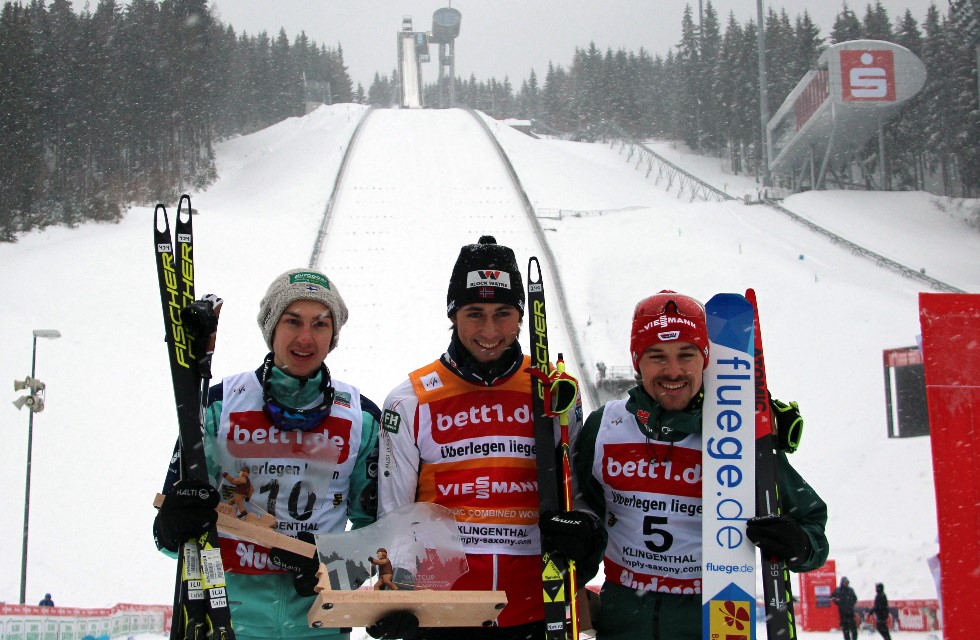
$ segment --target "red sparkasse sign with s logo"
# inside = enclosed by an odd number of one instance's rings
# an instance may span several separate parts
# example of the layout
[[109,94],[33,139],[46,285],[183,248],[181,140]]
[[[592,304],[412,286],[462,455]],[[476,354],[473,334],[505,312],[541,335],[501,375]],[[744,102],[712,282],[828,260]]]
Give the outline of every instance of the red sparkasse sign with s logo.
[[894,54],[892,50],[841,50],[840,55],[842,100],[846,102],[895,102],[896,96]]

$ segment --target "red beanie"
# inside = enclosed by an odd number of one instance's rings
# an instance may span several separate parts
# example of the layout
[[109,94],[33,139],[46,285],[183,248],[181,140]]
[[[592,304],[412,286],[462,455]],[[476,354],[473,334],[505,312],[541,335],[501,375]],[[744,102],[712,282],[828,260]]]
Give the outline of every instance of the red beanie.
[[665,342],[688,342],[696,345],[701,351],[705,358],[704,367],[708,364],[709,344],[704,306],[693,298],[668,290],[664,290],[656,295],[646,298],[637,304],[634,311],[631,332],[630,349],[634,370],[639,371],[638,363],[641,356],[652,345]]

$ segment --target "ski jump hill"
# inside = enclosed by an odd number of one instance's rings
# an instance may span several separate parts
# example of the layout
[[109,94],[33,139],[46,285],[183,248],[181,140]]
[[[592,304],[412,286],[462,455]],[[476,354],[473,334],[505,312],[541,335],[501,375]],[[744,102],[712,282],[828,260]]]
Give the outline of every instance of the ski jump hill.
[[[218,181],[193,193],[197,290],[225,298],[213,366],[216,377],[257,368],[266,349],[255,323],[256,308],[271,278],[287,269],[312,264],[333,278],[351,310],[328,364],[335,377],[353,383],[378,404],[409,372],[439,356],[450,339],[444,292],[459,248],[488,233],[515,250],[520,265],[536,254],[545,268],[551,354],[564,353],[569,372],[583,381],[596,380],[596,364],[628,368],[628,339],[633,305],[664,288],[707,299],[717,292],[757,290],[766,341],[767,374],[775,397],[799,402],[807,422],[802,447],[791,461],[830,505],[831,556],[862,598],[881,580],[895,599],[936,597],[925,559],[936,552],[936,514],[928,439],[887,439],[882,371],[882,350],[915,344],[919,329],[918,294],[929,285],[886,267],[766,206],[745,205],[742,196],[756,188],[718,170],[718,159],[683,156],[667,142],[649,147],[733,198],[711,203],[678,196],[627,157],[619,144],[590,144],[532,138],[486,116],[461,110],[385,110],[350,104],[330,106],[217,145]],[[0,272],[9,304],[0,320],[4,343],[0,377],[23,379],[31,369],[31,329],[59,329],[62,339],[37,343],[37,376],[47,384],[46,408],[34,422],[28,600],[52,590],[61,605],[104,607],[118,602],[167,603],[172,599],[173,563],[151,545],[152,497],[159,490],[177,432],[154,270],[152,207],[132,207],[120,223],[38,230],[0,247]],[[847,192],[798,193],[781,205],[854,243],[965,291],[980,292],[975,253],[977,231],[966,222],[971,202],[915,193]],[[5,469],[23,469],[27,430],[9,428],[0,460]],[[20,527],[0,530],[0,566],[20,566]],[[18,571],[0,576],[9,603],[18,589]],[[16,498],[3,506],[9,521],[20,522],[23,504]],[[70,561],[66,561],[64,518],[73,519]],[[132,543],[106,547],[105,531]],[[18,495],[20,473],[12,471],[10,495]],[[896,498],[891,506],[879,509],[883,491]],[[586,411],[598,404],[587,388]],[[10,413],[11,428],[27,418]],[[84,470],[102,459],[96,474]]]

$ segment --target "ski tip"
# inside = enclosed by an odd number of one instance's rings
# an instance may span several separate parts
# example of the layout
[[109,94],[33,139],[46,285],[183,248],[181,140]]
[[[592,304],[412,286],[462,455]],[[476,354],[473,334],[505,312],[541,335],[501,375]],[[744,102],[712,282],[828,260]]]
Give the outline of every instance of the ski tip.
[[718,293],[711,297],[705,305],[705,307],[709,314],[711,308],[738,308],[747,306],[751,306],[746,297],[741,294],[735,293]]
[[[184,215],[188,221],[189,221],[193,213],[190,197],[188,194],[182,194],[179,200],[177,214],[177,220],[180,221],[184,220]],[[184,205],[186,199],[186,207]]]
[[536,256],[530,256],[528,263],[528,283],[542,283],[542,275],[540,263]]
[[[169,232],[169,222],[165,205],[161,203],[156,205],[154,212],[154,227],[157,232]],[[161,218],[164,225],[162,229],[160,226],[160,222]]]

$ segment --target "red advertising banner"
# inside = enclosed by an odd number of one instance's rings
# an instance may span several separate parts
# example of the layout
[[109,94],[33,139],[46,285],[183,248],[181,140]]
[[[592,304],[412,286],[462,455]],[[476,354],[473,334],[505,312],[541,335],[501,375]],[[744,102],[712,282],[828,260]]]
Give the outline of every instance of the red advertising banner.
[[941,563],[941,597],[944,635],[948,638],[972,638],[976,632],[976,594],[980,593],[980,536],[980,448],[980,294],[919,293],[920,319],[935,483]]
[[830,631],[839,627],[839,617],[836,605],[831,601],[830,597],[837,585],[835,560],[828,560],[822,567],[813,571],[799,574],[800,584],[800,600],[797,612],[801,629],[805,631]]
[[[939,618],[939,609],[938,600],[930,599],[893,600],[889,599],[889,617],[887,623],[889,629],[905,631],[918,631],[922,632],[939,630],[941,626]],[[873,600],[860,600],[856,603],[855,610],[861,623],[874,627],[877,618],[873,613]]]
[[829,72],[825,70],[818,70],[806,88],[798,97],[794,107],[796,119],[796,129],[798,132],[829,96]]

